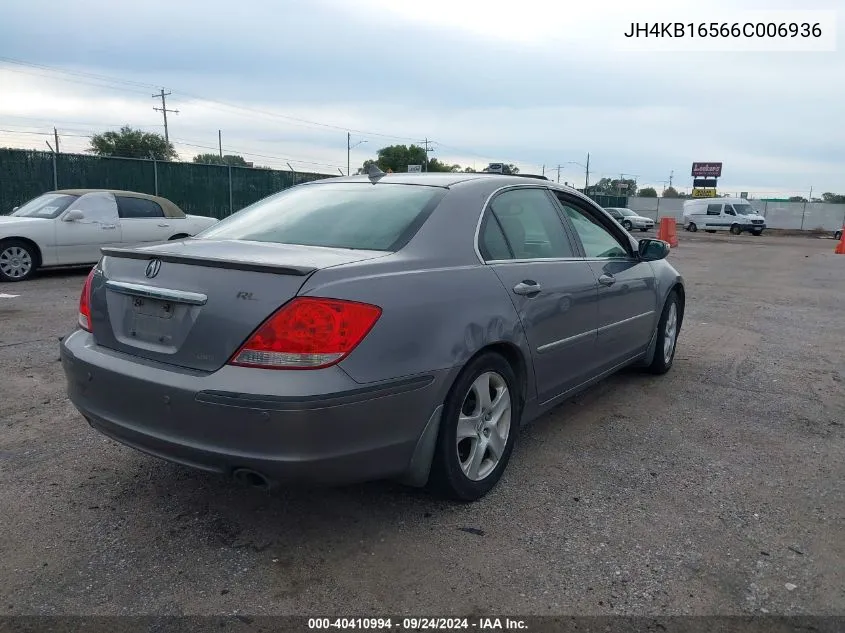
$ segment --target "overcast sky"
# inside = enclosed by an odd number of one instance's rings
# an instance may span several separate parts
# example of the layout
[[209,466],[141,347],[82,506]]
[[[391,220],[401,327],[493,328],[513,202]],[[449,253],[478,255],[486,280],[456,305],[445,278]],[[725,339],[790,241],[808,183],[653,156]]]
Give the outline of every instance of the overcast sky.
[[[689,187],[692,161],[723,161],[720,191],[775,192],[792,195],[845,190],[845,55],[840,44],[837,52],[643,52],[619,49],[627,22],[658,19],[663,21],[718,20],[738,9],[835,9],[837,0],[710,0],[706,3],[656,0],[635,3],[595,0],[585,3],[522,1],[511,4],[470,0],[239,0],[146,0],[142,4],[85,0],[29,0],[3,5],[0,30],[0,82],[0,146],[46,148],[44,133],[58,127],[62,151],[83,151],[87,145],[86,134],[127,124],[162,133],[162,120],[150,95],[161,86],[170,91],[170,135],[183,159],[217,148],[217,130],[222,129],[224,153],[239,153],[257,164],[328,173],[346,172],[346,130],[352,130],[352,160],[353,170],[384,145],[432,140],[436,158],[481,169],[490,161],[514,162],[530,173],[562,164],[561,180],[583,185],[586,155],[591,154],[591,180],[625,173],[661,189],[673,171],[676,186]],[[844,34],[842,10],[835,26]]]

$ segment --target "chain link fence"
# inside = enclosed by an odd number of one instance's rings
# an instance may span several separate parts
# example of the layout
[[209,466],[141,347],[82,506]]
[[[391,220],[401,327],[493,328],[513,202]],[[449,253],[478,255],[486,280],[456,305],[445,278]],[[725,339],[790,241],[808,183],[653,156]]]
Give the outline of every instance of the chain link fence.
[[325,174],[203,164],[123,158],[102,157],[31,150],[0,149],[0,215],[10,213],[13,208],[48,191],[59,189],[97,188],[124,190],[159,195],[172,201],[188,213],[221,219],[267,196],[300,183],[330,177]]

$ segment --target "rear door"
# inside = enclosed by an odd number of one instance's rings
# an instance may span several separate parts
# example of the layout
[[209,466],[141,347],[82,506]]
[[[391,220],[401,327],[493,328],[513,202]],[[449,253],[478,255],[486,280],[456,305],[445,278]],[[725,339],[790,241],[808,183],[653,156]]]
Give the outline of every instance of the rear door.
[[646,350],[660,315],[656,305],[657,290],[653,271],[649,263],[639,260],[623,230],[615,225],[598,209],[577,197],[560,191],[554,191],[563,209],[564,214],[578,238],[580,251],[598,283],[599,302],[596,344],[596,352],[603,372],[633,358]]
[[[78,264],[93,263],[99,261],[101,247],[120,244],[122,238],[116,202],[113,195],[107,192],[92,192],[81,196],[66,209],[56,224],[56,244],[57,264]],[[76,209],[83,213],[83,218],[72,221],[65,221],[66,214]]]
[[598,290],[596,279],[587,263],[576,252],[574,243],[565,229],[555,203],[545,187],[514,187],[502,191],[493,198],[485,211],[479,234],[479,250],[486,262],[496,272],[519,315],[532,353],[539,401],[543,403],[588,379],[594,369]]
[[171,226],[170,220],[165,217],[163,209],[157,202],[144,198],[122,195],[115,195],[122,231],[122,241],[127,244],[168,240],[175,232]]

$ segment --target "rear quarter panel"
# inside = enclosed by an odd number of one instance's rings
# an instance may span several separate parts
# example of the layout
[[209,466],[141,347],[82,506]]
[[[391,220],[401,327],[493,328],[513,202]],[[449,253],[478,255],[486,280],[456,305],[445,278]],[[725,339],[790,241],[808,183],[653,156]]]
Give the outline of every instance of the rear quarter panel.
[[362,301],[380,306],[383,312],[373,329],[341,366],[356,382],[370,383],[434,371],[461,367],[481,349],[494,343],[507,342],[520,349],[528,366],[531,361],[521,324],[511,301],[493,270],[481,264],[460,266],[433,267],[405,262],[404,270],[390,270],[392,262],[381,261],[345,269],[350,272],[356,267],[361,274],[344,278],[327,270],[315,273],[298,294]]

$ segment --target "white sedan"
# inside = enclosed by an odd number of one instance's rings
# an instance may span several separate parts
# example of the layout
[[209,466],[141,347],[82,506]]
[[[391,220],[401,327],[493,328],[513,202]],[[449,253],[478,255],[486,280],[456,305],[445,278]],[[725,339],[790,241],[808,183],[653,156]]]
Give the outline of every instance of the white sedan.
[[22,281],[28,278],[39,268],[93,264],[99,260],[101,247],[181,239],[193,236],[216,223],[217,219],[186,214],[171,201],[157,196],[126,191],[85,189],[55,191],[44,194],[15,209],[9,216],[0,215],[0,281]]

